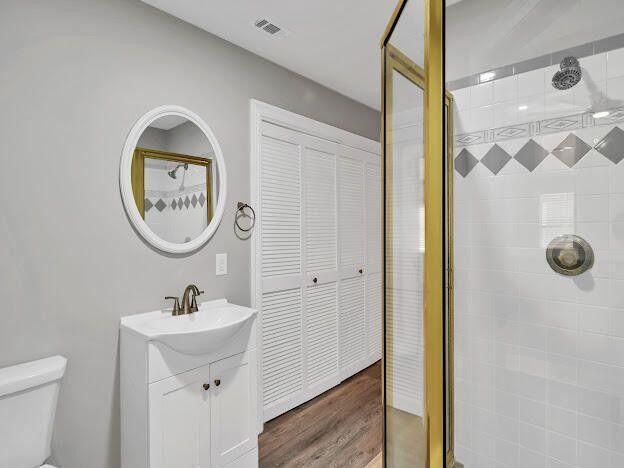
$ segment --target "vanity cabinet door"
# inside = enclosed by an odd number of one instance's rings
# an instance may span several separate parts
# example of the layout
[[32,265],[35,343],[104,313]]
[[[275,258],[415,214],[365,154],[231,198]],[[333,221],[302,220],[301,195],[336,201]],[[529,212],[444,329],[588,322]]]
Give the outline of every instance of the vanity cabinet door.
[[149,391],[150,468],[210,468],[211,439],[210,434],[211,393],[210,366],[205,366],[150,384]]
[[[252,350],[211,364],[211,422],[212,468],[225,466],[256,446],[257,442],[256,422],[257,418],[257,406],[255,368],[249,362],[255,362],[252,354],[256,351]],[[253,466],[258,466],[256,461]]]

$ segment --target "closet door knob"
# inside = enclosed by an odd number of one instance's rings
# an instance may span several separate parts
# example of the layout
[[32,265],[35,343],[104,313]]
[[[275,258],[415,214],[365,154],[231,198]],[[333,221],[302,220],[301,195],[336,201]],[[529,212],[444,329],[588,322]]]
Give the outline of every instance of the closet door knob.
[[318,278],[316,277],[314,277],[312,281],[316,284],[318,282]]
[[221,382],[219,379],[215,379],[217,380],[214,380],[214,382],[217,387],[220,386]]
[[202,386],[205,391],[209,390],[210,386],[210,384],[206,383],[205,382]]

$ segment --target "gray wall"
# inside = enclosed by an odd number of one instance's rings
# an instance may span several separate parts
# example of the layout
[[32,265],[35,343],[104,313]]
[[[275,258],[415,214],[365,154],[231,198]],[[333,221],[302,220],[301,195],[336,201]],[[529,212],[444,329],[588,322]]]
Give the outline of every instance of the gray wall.
[[[249,200],[249,98],[256,98],[372,138],[378,138],[379,113],[136,1],[108,0],[2,0],[0,7],[0,152],[1,158],[0,269],[0,367],[57,353],[68,356],[69,364],[61,392],[53,445],[53,457],[64,468],[115,467],[119,465],[118,317],[159,308],[163,295],[180,293],[185,285],[194,281],[206,290],[206,298],[225,297],[242,304],[250,303],[249,243],[236,239],[232,227],[236,200]],[[208,245],[191,256],[167,256],[150,249],[132,229],[124,212],[118,188],[118,167],[122,146],[132,124],[149,109],[166,103],[184,105],[202,116],[217,135],[228,163],[229,189],[226,213],[220,228]],[[214,254],[229,252],[229,276],[214,277]]]

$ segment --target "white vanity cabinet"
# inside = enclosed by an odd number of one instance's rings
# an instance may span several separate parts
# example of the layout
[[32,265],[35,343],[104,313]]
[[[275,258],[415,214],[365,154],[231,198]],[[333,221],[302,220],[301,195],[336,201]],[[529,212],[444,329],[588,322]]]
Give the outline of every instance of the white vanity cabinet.
[[163,380],[149,385],[149,405],[150,439],[163,442],[150,445],[150,467],[219,467],[226,466],[256,446],[257,435],[255,429],[256,412],[253,397],[254,391],[250,365],[254,351],[249,351]]
[[258,466],[257,438],[258,432],[257,389],[257,367],[255,343],[255,312],[253,317],[246,323],[215,353],[194,355],[181,353],[154,339],[146,340],[146,333],[140,333],[141,326],[146,331],[155,328],[144,325],[140,318],[149,314],[123,317],[121,329],[121,372],[122,467],[127,468],[254,468]]

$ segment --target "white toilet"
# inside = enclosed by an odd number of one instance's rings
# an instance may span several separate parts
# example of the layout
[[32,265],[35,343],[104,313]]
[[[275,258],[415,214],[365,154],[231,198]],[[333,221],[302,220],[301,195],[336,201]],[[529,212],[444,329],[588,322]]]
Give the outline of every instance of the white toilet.
[[55,468],[50,465],[40,465],[50,456],[52,434],[60,382],[64,374],[67,360],[61,356],[54,356],[49,358],[38,360],[0,369],[0,468]]

